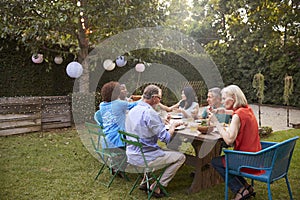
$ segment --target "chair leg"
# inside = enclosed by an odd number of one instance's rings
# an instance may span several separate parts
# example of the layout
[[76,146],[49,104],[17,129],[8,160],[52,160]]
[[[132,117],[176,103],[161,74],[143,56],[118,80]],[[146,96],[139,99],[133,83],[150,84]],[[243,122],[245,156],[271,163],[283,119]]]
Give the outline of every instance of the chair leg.
[[103,164],[99,171],[94,180],[97,180],[99,176],[102,172],[105,166],[105,164]]
[[228,200],[228,173],[226,173],[225,176],[225,200]]
[[155,186],[150,193],[150,195],[148,192],[148,200],[150,199],[154,192],[157,187],[159,187],[163,193],[167,196],[169,196],[169,195],[164,186],[161,185],[160,180],[167,167],[166,167],[164,168],[163,168],[159,176],[158,177],[153,173],[152,172],[151,176],[149,180],[151,180],[151,179],[155,180],[156,183]]
[[288,177],[286,174],[285,178],[288,190],[290,196],[290,200],[293,200],[291,188],[289,182]]
[[113,175],[110,180],[108,184],[107,183],[107,187],[108,189],[111,185],[113,181],[117,175],[118,173],[118,169]]
[[131,195],[133,191],[136,187],[138,183],[138,182],[141,178],[141,176],[143,175],[139,174],[135,182],[134,183],[134,184],[131,189],[129,193]]
[[270,182],[267,183],[268,189],[268,199],[271,200],[272,200],[271,187],[271,186]]

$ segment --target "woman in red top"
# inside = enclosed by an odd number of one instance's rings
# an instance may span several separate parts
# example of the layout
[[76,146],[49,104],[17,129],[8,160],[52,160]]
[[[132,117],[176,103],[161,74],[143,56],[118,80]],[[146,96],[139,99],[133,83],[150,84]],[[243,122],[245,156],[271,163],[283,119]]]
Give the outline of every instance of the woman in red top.
[[[228,130],[224,130],[223,125],[219,123],[215,116],[211,113],[210,121],[215,124],[219,131],[221,136],[227,145],[233,145],[235,150],[241,151],[256,152],[261,150],[261,147],[258,129],[258,124],[255,116],[252,109],[248,105],[247,100],[243,92],[238,86],[234,85],[226,86],[222,91],[222,103],[226,109],[219,109],[216,111],[212,111],[215,113],[232,113],[232,120]],[[246,199],[250,197],[255,194],[253,188],[247,182],[243,177],[237,176],[233,176],[229,181],[229,186],[232,191],[236,194],[234,200],[240,200]],[[217,157],[212,160],[212,164],[213,166],[224,179],[225,177],[225,170],[224,157]],[[260,173],[249,169],[245,169],[245,172],[250,173]]]

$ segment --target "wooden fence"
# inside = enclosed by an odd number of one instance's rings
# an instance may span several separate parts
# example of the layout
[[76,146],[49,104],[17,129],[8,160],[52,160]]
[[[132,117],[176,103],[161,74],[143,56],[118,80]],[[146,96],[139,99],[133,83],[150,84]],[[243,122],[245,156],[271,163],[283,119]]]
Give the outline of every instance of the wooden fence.
[[48,96],[46,97],[8,97],[0,98],[0,136],[10,135],[30,132],[41,131],[57,128],[69,127],[72,125],[71,104],[71,98],[68,96]]

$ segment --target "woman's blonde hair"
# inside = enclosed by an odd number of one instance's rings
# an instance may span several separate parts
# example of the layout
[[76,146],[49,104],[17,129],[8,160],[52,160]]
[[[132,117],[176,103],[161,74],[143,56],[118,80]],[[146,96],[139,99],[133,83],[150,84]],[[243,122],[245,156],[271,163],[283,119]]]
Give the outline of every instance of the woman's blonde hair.
[[244,107],[248,104],[245,96],[241,89],[236,85],[230,85],[222,89],[221,93],[233,98],[234,102],[233,108],[236,109],[240,107]]

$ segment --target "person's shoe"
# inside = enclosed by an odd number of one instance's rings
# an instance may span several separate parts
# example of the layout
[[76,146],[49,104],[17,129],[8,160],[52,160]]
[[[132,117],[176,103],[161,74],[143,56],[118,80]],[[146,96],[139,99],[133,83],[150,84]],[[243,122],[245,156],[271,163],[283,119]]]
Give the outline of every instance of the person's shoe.
[[[156,193],[155,190],[152,195],[157,198],[161,198],[166,196],[166,194],[161,190],[160,189],[160,193]],[[152,192],[152,190],[149,191]]]
[[145,191],[147,191],[147,183],[146,182],[144,183],[139,185],[139,189]]
[[251,196],[255,197],[256,193],[255,191],[254,193],[254,189],[250,184],[247,188],[247,189],[249,192],[250,196]]
[[[244,200],[248,199],[252,196],[255,196],[256,194],[254,191],[252,186],[249,187],[248,185],[247,189],[245,186],[242,191],[238,192],[237,193],[234,199],[235,200]],[[251,190],[253,191],[251,192],[249,191],[248,188]]]

